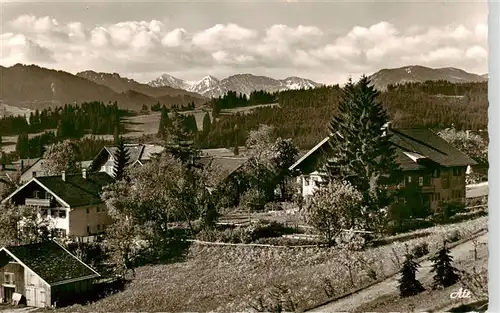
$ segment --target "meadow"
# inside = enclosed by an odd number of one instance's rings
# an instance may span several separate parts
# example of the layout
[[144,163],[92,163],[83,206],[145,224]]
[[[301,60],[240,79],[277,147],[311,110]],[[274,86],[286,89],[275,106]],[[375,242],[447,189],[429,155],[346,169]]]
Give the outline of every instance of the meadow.
[[58,312],[160,311],[203,311],[232,312],[248,310],[258,298],[268,296],[275,286],[283,286],[289,290],[290,298],[302,309],[324,301],[333,296],[342,294],[375,280],[391,274],[399,268],[406,251],[424,243],[428,243],[430,253],[436,252],[445,238],[455,241],[466,238],[480,230],[487,228],[487,216],[476,219],[454,224],[438,226],[407,234],[410,239],[360,251],[351,251],[332,248],[290,248],[206,245],[193,244],[189,249],[185,259],[177,263],[146,266],[136,269],[136,278],[122,291],[87,305],[78,305],[57,309]]

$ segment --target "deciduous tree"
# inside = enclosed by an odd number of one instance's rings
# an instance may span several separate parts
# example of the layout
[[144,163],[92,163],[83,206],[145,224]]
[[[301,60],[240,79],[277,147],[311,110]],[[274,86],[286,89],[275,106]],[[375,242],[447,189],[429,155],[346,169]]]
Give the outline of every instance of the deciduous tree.
[[343,230],[354,229],[362,229],[364,225],[365,211],[363,207],[361,193],[356,190],[347,182],[341,182],[331,181],[328,185],[317,189],[306,205],[305,218],[308,224],[317,229],[325,238],[329,245],[333,245],[336,238]]
[[79,153],[78,148],[75,144],[68,140],[66,140],[61,142],[50,145],[47,149],[44,154],[44,159],[41,164],[42,170],[49,175],[59,175],[63,170],[67,173],[76,173],[80,172],[81,168],[81,163],[77,160],[79,159],[78,155]]

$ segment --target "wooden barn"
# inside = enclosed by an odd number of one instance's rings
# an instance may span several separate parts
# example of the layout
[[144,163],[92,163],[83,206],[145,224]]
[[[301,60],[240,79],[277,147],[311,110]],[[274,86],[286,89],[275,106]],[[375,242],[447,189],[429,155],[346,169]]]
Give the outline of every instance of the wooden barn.
[[4,247],[0,249],[0,297],[3,302],[11,302],[14,293],[21,294],[27,306],[38,307],[47,307],[61,303],[69,303],[79,295],[90,291],[94,280],[100,276],[99,274],[55,241],[18,246]]

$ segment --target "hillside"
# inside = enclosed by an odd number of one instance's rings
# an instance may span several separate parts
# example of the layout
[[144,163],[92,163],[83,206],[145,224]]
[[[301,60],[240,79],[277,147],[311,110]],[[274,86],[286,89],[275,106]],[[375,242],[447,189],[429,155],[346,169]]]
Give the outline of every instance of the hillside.
[[98,73],[90,70],[88,71],[80,72],[75,75],[82,77],[94,82],[108,87],[112,89],[116,92],[121,93],[131,90],[155,98],[162,97],[165,101],[170,97],[184,96],[192,98],[195,102],[205,101],[205,99],[200,95],[196,93],[168,86],[160,86],[154,87],[147,84],[142,84],[132,79],[122,77],[117,73]]
[[116,101],[121,108],[139,111],[143,104],[149,105],[155,104],[161,99],[160,103],[168,105],[175,104],[185,104],[190,102],[201,103],[206,101],[200,96],[195,96],[183,91],[173,91],[169,88],[160,88],[156,97],[153,92],[149,92],[151,87],[136,83],[140,86],[147,86],[143,88],[121,88],[115,79],[113,88],[67,72],[43,68],[35,65],[27,65],[17,64],[11,67],[0,66],[0,101],[12,106],[30,109],[42,109],[50,107],[61,106],[68,103],[79,103],[93,101],[101,101],[105,103]]
[[192,83],[174,77],[164,73],[163,75],[148,83],[148,85],[157,87],[162,86],[168,86],[176,88],[183,88],[190,91],[198,93],[206,97],[212,97],[216,98],[223,95],[229,91],[233,91],[248,95],[253,91],[258,90],[264,90],[270,92],[306,88],[314,88],[323,85],[308,79],[297,77],[290,77],[280,80],[264,76],[258,76],[250,74],[238,74],[230,76],[221,80],[213,76],[209,75],[196,82]]
[[386,69],[380,70],[369,77],[371,81],[378,90],[386,90],[388,85],[395,84],[400,84],[410,82],[419,82],[445,80],[453,83],[476,82],[487,81],[487,76],[469,73],[460,69],[450,67],[442,68],[431,68],[415,65],[398,68]]

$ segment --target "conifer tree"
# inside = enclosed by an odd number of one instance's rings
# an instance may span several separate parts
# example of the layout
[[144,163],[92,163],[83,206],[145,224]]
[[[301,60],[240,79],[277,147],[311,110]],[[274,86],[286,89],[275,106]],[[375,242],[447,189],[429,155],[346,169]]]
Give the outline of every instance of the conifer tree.
[[390,141],[390,137],[384,129],[389,121],[389,115],[378,100],[379,92],[370,83],[366,76],[362,76],[360,80],[354,84],[350,79],[344,88],[338,107],[338,112],[331,121],[329,126],[330,136],[329,144],[330,144],[332,158],[327,161],[326,168],[328,175],[331,180],[347,181],[358,190],[363,193],[364,203],[366,207],[374,212],[390,204],[392,197],[388,195],[386,186],[391,185],[397,182],[396,177],[399,167],[396,162],[394,149]]
[[414,260],[414,256],[410,253],[407,253],[405,257],[402,268],[400,272],[401,276],[399,280],[399,284],[400,296],[405,297],[413,296],[425,290],[422,284],[416,278],[416,274],[420,265]]
[[207,135],[210,131],[211,125],[211,121],[209,113],[207,113],[204,115],[203,122],[203,131],[204,135]]
[[447,287],[452,285],[456,283],[459,279],[458,269],[452,266],[453,258],[450,253],[450,249],[446,246],[446,242],[444,242],[442,247],[435,256],[430,259],[434,262],[430,273],[435,273],[433,280],[433,288],[437,289],[441,287]]
[[118,144],[117,149],[114,154],[114,164],[113,173],[115,177],[116,180],[122,180],[124,177],[125,169],[129,162],[129,154],[126,148],[122,137],[120,137],[119,140]]
[[169,126],[169,120],[168,109],[164,106],[163,106],[160,111],[161,111],[159,128],[158,131],[158,136],[164,139],[167,134],[168,124]]

